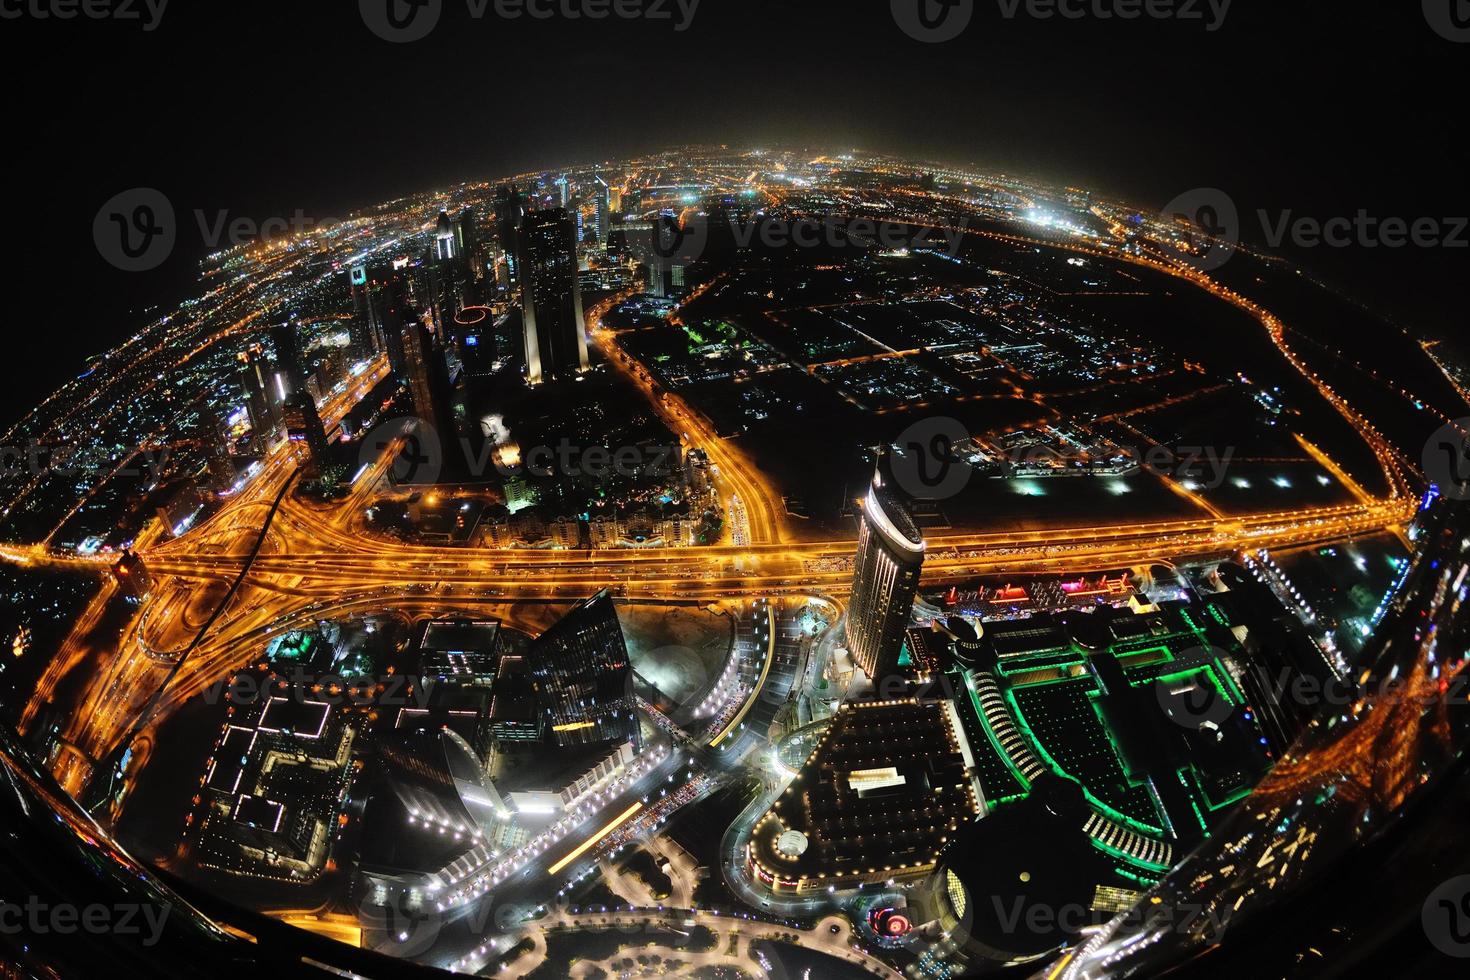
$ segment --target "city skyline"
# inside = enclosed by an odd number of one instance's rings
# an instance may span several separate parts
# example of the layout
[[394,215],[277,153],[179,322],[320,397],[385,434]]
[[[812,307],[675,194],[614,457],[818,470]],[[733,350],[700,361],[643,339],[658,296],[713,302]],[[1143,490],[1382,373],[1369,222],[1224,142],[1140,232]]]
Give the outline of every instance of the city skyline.
[[1470,243],[1457,144],[1423,116],[1450,92],[1470,33],[1454,0],[1348,18],[1220,0],[903,0],[856,6],[706,0],[399,0],[209,12],[158,3],[23,1],[0,10],[8,43],[113,80],[83,92],[69,67],[13,113],[28,150],[11,156],[13,383],[0,398],[0,840],[0,974],[492,976],[529,980],[1042,977],[1442,975],[1470,953],[1470,860],[1459,845],[1470,742],[1470,346],[1458,328],[1459,269]]

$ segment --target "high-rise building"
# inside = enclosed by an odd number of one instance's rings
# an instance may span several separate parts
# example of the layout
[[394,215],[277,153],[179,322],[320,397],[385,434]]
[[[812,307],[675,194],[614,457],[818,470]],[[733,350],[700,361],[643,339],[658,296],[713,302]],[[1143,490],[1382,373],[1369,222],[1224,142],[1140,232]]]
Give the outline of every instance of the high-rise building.
[[530,384],[538,384],[545,380],[571,377],[588,369],[589,361],[577,264],[575,227],[570,215],[560,208],[528,213],[519,232],[524,268],[522,296],[527,377]]
[[449,438],[456,430],[453,409],[453,392],[444,351],[438,335],[419,317],[409,317],[404,324],[402,334],[402,346],[408,386],[412,395],[417,416],[434,429],[440,438]]
[[477,245],[476,227],[472,208],[466,207],[451,220],[456,244],[457,256],[463,260],[467,260]]
[[283,379],[284,392],[288,395],[293,392],[305,392],[307,388],[306,374],[299,344],[298,328],[295,322],[288,320],[272,328],[271,335],[276,357],[277,369]]
[[453,331],[457,353],[466,375],[476,377],[490,374],[494,366],[496,355],[495,318],[489,308],[481,306],[472,306],[459,311],[454,318]]
[[513,185],[507,185],[497,190],[496,205],[496,216],[501,247],[504,257],[509,279],[513,283],[519,280],[521,263],[519,244],[519,232],[525,213],[523,198],[519,190]]
[[117,584],[132,598],[139,600],[146,598],[152,588],[152,579],[148,570],[139,556],[131,551],[125,551],[112,569]]
[[297,325],[289,321],[271,329],[280,376],[285,392],[283,403],[283,419],[289,441],[303,443],[308,451],[306,470],[308,476],[320,476],[329,466],[329,448],[324,426],[308,386],[300,349]]
[[349,277],[353,307],[353,316],[349,328],[350,344],[353,357],[360,360],[374,357],[380,348],[379,342],[382,326],[385,280],[381,272],[371,274],[364,264],[350,269]]
[[608,239],[612,209],[610,205],[610,187],[602,177],[598,176],[595,181],[596,188],[595,205],[596,244],[599,249],[606,246]]
[[546,726],[559,746],[631,741],[637,749],[641,743],[632,682],[633,672],[620,622],[610,593],[605,590],[578,605],[532,643],[525,659],[546,716]]
[[440,211],[438,218],[436,233],[436,248],[435,257],[438,262],[446,262],[454,260],[459,253],[459,240],[455,230],[454,223],[447,211]]
[[376,294],[381,302],[381,311],[378,321],[379,339],[382,349],[386,352],[391,370],[400,383],[408,383],[408,374],[403,345],[403,331],[406,323],[418,316],[407,296],[405,279],[396,273],[391,277],[384,280]]
[[256,451],[263,453],[268,450],[280,427],[281,415],[271,374],[262,348],[256,345],[240,354],[239,377],[253,431],[253,440]]
[[847,645],[855,664],[873,679],[896,675],[906,629],[909,625],[925,553],[925,541],[896,491],[885,485],[880,467],[865,498],[860,503],[860,524],[852,592],[846,622]]
[[195,404],[195,437],[206,462],[210,486],[217,492],[227,491],[233,487],[237,477],[230,455],[219,416],[202,396]]

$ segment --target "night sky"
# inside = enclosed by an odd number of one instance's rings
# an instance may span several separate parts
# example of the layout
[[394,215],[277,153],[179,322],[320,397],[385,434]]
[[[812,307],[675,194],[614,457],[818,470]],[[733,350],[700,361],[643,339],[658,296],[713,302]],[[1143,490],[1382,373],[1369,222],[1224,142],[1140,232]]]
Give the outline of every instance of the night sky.
[[[147,306],[185,299],[203,245],[193,209],[259,219],[301,211],[317,217],[457,181],[637,153],[691,141],[864,149],[1074,182],[1154,208],[1195,187],[1226,189],[1247,216],[1246,238],[1261,241],[1256,208],[1315,216],[1447,217],[1470,214],[1464,127],[1469,44],[1451,43],[1431,29],[1419,2],[1339,4],[1320,0],[1236,0],[1216,32],[1200,21],[1004,18],[1000,0],[977,0],[970,28],[948,44],[920,44],[898,29],[887,0],[703,0],[683,33],[670,21],[472,20],[464,0],[447,0],[439,27],[423,42],[391,45],[369,33],[355,0],[173,0],[151,33],[135,21],[0,19],[8,118],[5,322],[14,340],[0,412],[6,424],[143,322]],[[1412,327],[1438,332],[1461,328],[1470,249],[1316,249],[1288,254]],[[137,185],[163,190],[181,216],[180,243],[168,265],[152,273],[124,274],[105,264],[92,243],[92,219],[108,197]],[[0,10],[28,9],[54,0],[2,0]]]

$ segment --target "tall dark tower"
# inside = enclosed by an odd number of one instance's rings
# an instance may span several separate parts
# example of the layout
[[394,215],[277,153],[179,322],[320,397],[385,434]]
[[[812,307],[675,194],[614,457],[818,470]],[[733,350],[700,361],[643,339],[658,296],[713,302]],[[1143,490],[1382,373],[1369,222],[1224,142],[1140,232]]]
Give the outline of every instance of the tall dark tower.
[[638,750],[641,742],[632,683],[632,668],[621,626],[610,593],[605,590],[580,604],[532,643],[526,660],[553,737],[560,746],[631,741]]
[[262,453],[268,450],[280,427],[281,416],[273,388],[271,374],[261,347],[254,346],[240,354],[239,377],[254,435],[255,450]]
[[306,375],[299,345],[298,328],[294,321],[287,321],[272,328],[271,335],[276,357],[278,371],[283,375],[286,393],[307,391]]
[[386,352],[391,370],[400,383],[408,383],[408,374],[402,339],[405,325],[411,319],[415,319],[417,315],[407,297],[406,283],[401,275],[396,272],[390,275],[382,275],[376,281],[376,287],[373,294],[379,305],[378,338],[382,349]]
[[351,293],[353,304],[353,316],[349,328],[350,345],[353,357],[360,360],[372,358],[378,353],[380,332],[382,328],[383,282],[368,271],[366,266],[359,265],[352,268],[349,273]]
[[206,461],[210,486],[217,492],[230,491],[236,480],[236,474],[231,461],[219,416],[202,396],[195,404],[195,438]]
[[307,475],[320,476],[329,464],[329,450],[325,430],[316,405],[307,387],[296,324],[290,321],[271,329],[279,368],[287,390],[283,405],[285,426],[289,440],[305,444],[308,450]]
[[577,276],[576,231],[574,222],[566,211],[558,208],[532,212],[524,219],[520,233],[520,243],[524,266],[522,288],[525,352],[528,382],[535,385],[545,380],[567,378],[588,370],[589,362],[581,295]]
[[881,466],[865,499],[860,502],[860,524],[852,592],[846,622],[847,645],[856,665],[873,679],[896,674],[905,632],[910,622],[925,553],[924,540],[902,501],[892,489],[884,485]]
[[459,255],[459,239],[456,233],[453,221],[447,211],[441,211],[438,217],[436,233],[436,248],[435,259],[439,262],[451,262]]
[[595,198],[595,223],[598,248],[603,248],[607,245],[611,218],[610,187],[601,176],[597,176],[595,180],[596,193]]
[[408,317],[402,329],[402,345],[408,385],[413,398],[417,416],[433,428],[441,438],[450,438],[456,430],[453,408],[453,394],[444,350],[434,332],[419,317]]
[[521,263],[519,244],[519,231],[525,212],[524,204],[520,191],[513,185],[507,185],[497,191],[496,206],[497,227],[501,248],[505,255],[510,276],[512,283],[519,280]]

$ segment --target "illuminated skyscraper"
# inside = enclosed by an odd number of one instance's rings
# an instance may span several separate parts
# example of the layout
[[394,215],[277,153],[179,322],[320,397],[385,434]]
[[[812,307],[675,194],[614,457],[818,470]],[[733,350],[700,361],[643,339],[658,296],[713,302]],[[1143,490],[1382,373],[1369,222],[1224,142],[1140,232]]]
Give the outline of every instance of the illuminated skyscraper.
[[246,401],[247,412],[251,421],[256,452],[265,452],[273,441],[279,429],[281,418],[279,407],[267,362],[261,347],[254,346],[240,354],[239,378]]
[[381,273],[372,274],[364,264],[351,268],[349,275],[354,312],[349,328],[352,356],[358,359],[367,359],[376,355],[379,349],[379,339],[382,327],[384,278]]
[[507,185],[497,190],[496,205],[496,216],[501,248],[504,254],[510,281],[514,282],[519,280],[521,262],[519,244],[520,227],[525,214],[524,204],[520,191],[513,185]]
[[525,659],[547,718],[547,728],[559,746],[632,741],[636,750],[641,742],[632,683],[632,668],[621,626],[610,593],[605,590],[578,605],[532,644]]
[[436,250],[435,257],[438,262],[446,262],[454,260],[459,255],[459,239],[456,233],[454,222],[446,211],[441,211],[438,218],[436,234]]
[[905,632],[909,625],[925,553],[924,540],[902,501],[892,489],[884,485],[880,468],[864,500],[860,501],[860,525],[851,599],[846,622],[847,645],[856,665],[873,679],[896,675]]
[[407,317],[402,328],[402,346],[408,385],[413,398],[416,413],[421,420],[431,426],[441,438],[448,438],[456,430],[452,405],[453,393],[444,351],[439,338],[419,317]]
[[288,437],[293,442],[303,443],[308,451],[306,470],[308,476],[321,475],[329,465],[327,436],[316,405],[308,388],[299,343],[297,327],[294,321],[288,321],[272,329],[272,337],[275,348],[280,380],[285,390],[283,405],[283,418]]
[[599,249],[606,246],[609,234],[611,213],[609,186],[603,178],[599,176],[595,179],[596,191],[595,204],[596,244]]
[[223,428],[218,415],[202,396],[195,404],[195,438],[206,461],[210,486],[218,493],[233,488],[237,475],[231,461]]
[[545,380],[571,377],[588,369],[589,361],[580,288],[578,281],[575,226],[569,214],[560,208],[529,213],[523,221],[519,238],[524,267],[522,297],[527,378],[530,384],[538,384]]

